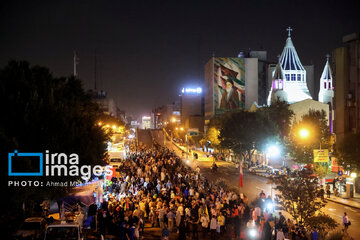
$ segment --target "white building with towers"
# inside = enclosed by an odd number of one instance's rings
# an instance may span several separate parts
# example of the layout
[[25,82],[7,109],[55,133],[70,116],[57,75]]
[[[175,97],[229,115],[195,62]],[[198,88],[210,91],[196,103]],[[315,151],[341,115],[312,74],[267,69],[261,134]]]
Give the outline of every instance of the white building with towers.
[[326,103],[324,104],[329,104],[331,108],[333,107],[334,89],[333,83],[332,72],[329,63],[329,59],[330,55],[326,55],[327,60],[320,79],[320,88],[319,92],[318,97],[319,102]]
[[307,85],[307,76],[306,71],[299,58],[295,48],[291,39],[291,32],[292,30],[289,26],[287,29],[288,33],[288,37],[284,48],[280,56],[278,64],[272,72],[272,83],[270,92],[268,96],[267,104],[270,105],[272,101],[278,97],[282,100],[286,101],[291,104],[297,102],[312,98]]

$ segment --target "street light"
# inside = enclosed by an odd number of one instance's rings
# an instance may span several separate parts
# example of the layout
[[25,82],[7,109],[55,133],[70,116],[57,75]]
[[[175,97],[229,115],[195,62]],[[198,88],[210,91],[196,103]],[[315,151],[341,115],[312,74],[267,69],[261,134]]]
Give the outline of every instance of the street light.
[[174,123],[176,122],[176,118],[174,117],[172,117],[171,122]]
[[270,157],[276,157],[280,155],[280,150],[278,146],[277,145],[273,145],[271,146],[267,149],[267,153],[268,153]]
[[301,138],[306,139],[304,138],[308,138],[310,134],[308,129],[304,128],[300,129],[299,133]]

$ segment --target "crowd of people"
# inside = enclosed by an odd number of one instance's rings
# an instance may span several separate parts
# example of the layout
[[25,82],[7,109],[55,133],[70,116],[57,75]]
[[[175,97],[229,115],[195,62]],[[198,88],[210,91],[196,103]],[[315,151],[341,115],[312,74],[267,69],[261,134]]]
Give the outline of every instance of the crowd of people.
[[200,174],[200,168],[192,169],[183,163],[181,159],[168,149],[164,148],[148,148],[143,146],[134,151],[130,151],[127,158],[123,160],[117,170],[117,177],[113,177],[104,189],[104,199],[98,212],[98,222],[99,230],[103,235],[108,234],[118,235],[122,239],[141,239],[144,233],[145,223],[147,227],[156,228],[161,231],[162,239],[169,239],[169,237],[180,239],[209,239],[230,238],[245,239],[249,238],[248,234],[252,234],[251,238],[264,239],[285,239],[285,237],[293,239],[306,239],[303,226],[293,224],[291,220],[286,220],[282,214],[277,219],[272,216],[273,209],[268,208],[271,197],[265,198],[264,192],[260,193],[258,201],[250,203],[245,195],[233,192],[212,184]]

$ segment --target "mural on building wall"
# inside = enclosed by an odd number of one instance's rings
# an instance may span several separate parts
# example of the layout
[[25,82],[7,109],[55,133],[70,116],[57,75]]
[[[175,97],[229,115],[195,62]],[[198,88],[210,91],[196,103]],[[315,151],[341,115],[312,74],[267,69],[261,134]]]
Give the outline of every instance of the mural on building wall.
[[244,58],[226,58],[218,57],[214,59],[214,97],[215,115],[220,115],[226,111],[235,111],[244,108],[245,104],[245,63]]

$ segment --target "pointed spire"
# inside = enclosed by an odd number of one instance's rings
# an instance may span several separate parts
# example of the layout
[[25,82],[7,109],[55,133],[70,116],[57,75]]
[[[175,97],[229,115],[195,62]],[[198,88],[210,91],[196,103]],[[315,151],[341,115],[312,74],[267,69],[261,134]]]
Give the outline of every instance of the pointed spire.
[[274,74],[272,79],[275,80],[281,80],[285,81],[285,74],[284,76],[283,70],[279,61],[278,64],[276,66]]
[[287,38],[285,46],[281,55],[281,59],[280,59],[283,70],[298,70],[303,71],[305,70],[302,64],[301,63],[295,48],[290,37],[291,33],[290,33],[293,29],[289,27],[287,28],[288,34],[288,38]]
[[326,60],[327,59],[324,67],[323,72],[321,76],[321,81],[326,80],[332,80],[332,72],[330,67],[329,62],[330,55],[328,53],[326,56]]
[[332,73],[331,68],[329,62],[330,55],[328,53],[326,56],[326,61],[320,80],[320,88],[318,96],[319,101],[325,103],[331,103],[331,105],[332,105],[334,94],[333,88]]

